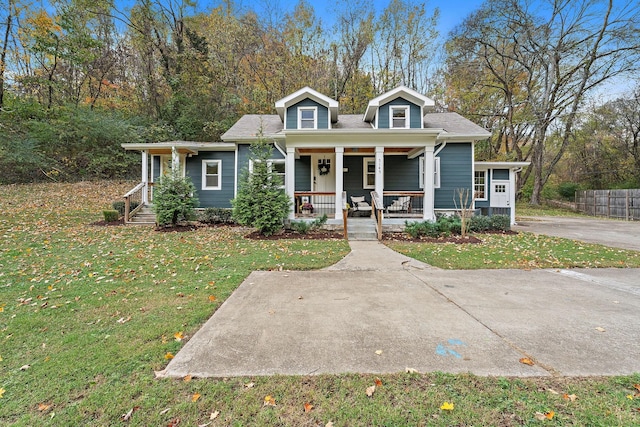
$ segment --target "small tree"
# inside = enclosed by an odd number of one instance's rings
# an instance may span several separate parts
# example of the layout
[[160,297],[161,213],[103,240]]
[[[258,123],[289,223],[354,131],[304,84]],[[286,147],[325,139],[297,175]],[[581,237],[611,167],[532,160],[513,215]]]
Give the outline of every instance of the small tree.
[[455,191],[454,200],[454,204],[459,212],[461,223],[461,236],[465,237],[469,231],[470,219],[474,214],[474,209],[475,194],[468,188],[457,188]]
[[251,173],[246,168],[241,175],[237,197],[232,202],[234,219],[240,224],[257,228],[260,233],[266,236],[272,235],[277,231],[283,229],[285,219],[290,210],[291,202],[289,196],[284,192],[282,178],[272,170],[269,160],[271,160],[273,150],[272,145],[265,140],[260,132],[258,140],[250,146],[250,156],[253,166]]
[[178,171],[172,170],[170,174],[161,177],[158,183],[154,188],[154,192],[153,209],[156,215],[156,222],[162,226],[170,224],[174,227],[181,220],[188,220],[195,217],[195,209],[198,204],[198,200],[194,195],[196,189],[189,177],[181,177]]

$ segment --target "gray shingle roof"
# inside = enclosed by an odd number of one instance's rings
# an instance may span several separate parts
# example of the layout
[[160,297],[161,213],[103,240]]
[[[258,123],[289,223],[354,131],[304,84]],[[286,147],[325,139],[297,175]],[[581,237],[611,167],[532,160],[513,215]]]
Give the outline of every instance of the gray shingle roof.
[[[273,138],[283,135],[283,123],[278,115],[245,115],[239,120],[226,132],[222,136],[222,141],[235,141],[251,139],[256,137],[261,126],[264,137]],[[474,135],[484,137],[488,137],[488,132],[484,129],[467,119],[456,113],[429,113],[424,116],[424,124],[425,128],[443,129],[448,134],[458,134],[467,136]],[[333,129],[370,129],[375,132],[369,123],[363,121],[363,116],[358,114],[351,114],[349,115],[339,115],[337,123],[333,124]]]

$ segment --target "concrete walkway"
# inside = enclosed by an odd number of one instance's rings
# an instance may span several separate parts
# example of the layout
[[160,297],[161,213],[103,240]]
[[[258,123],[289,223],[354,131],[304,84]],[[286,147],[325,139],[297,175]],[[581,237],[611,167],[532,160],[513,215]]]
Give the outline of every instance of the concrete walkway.
[[[574,375],[613,375],[640,372],[640,286],[638,269],[568,270],[494,270],[448,271],[433,268],[396,253],[378,242],[351,242],[352,252],[336,265],[320,271],[294,272],[253,272],[188,342],[159,376],[219,377],[285,374],[304,375],[326,373],[389,373],[414,369],[418,371],[470,372],[481,375],[525,376]],[[526,356],[537,363],[531,367],[519,361]]]

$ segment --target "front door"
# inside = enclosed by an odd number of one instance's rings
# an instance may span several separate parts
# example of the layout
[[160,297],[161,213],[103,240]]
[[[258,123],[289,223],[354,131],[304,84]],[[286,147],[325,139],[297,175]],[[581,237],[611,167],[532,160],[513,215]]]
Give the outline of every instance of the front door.
[[331,193],[331,195],[318,195],[314,196],[312,202],[317,213],[326,213],[330,215],[335,212],[335,187],[336,183],[335,158],[335,153],[328,153],[324,154],[313,154],[311,157],[311,175],[312,185],[311,187],[313,192]]
[[497,208],[510,208],[510,182],[506,180],[493,180],[491,184],[490,201],[490,206]]

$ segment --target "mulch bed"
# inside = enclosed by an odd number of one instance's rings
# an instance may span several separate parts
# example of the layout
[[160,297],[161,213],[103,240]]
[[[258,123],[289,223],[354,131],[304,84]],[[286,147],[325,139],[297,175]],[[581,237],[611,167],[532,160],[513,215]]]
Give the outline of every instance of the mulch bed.
[[383,241],[415,242],[424,243],[444,243],[467,244],[475,244],[482,243],[482,240],[474,236],[466,236],[464,237],[457,235],[436,238],[430,237],[422,237],[414,238],[405,233],[399,232],[391,232],[387,233],[383,233]]
[[344,239],[343,234],[338,232],[323,230],[310,231],[309,233],[303,234],[290,230],[286,230],[270,236],[265,236],[256,231],[246,235],[245,238],[256,240],[275,240],[292,239],[315,240]]

